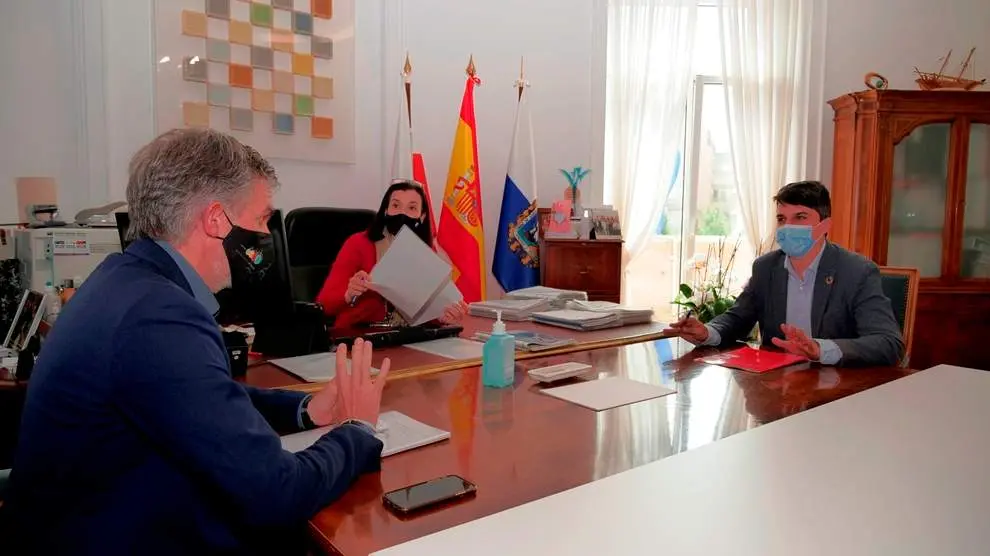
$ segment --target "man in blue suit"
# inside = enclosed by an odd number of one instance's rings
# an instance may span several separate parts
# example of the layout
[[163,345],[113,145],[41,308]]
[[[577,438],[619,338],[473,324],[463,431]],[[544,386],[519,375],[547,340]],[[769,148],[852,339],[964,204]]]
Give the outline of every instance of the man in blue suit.
[[[360,474],[379,470],[382,444],[373,434],[389,362],[374,380],[370,377],[371,345],[356,342],[349,372],[345,352],[338,350],[336,379],[316,395],[250,388],[232,380],[220,331],[213,317],[218,307],[212,293],[234,283],[249,283],[260,276],[273,257],[267,226],[276,176],[272,167],[253,149],[224,134],[209,130],[176,130],[164,134],[139,151],[131,162],[127,193],[133,241],[124,254],[108,257],[67,305],[43,347],[32,376],[6,506],[13,525],[3,544],[34,554],[147,554],[256,553],[268,544],[284,554],[287,531],[300,531],[308,518],[342,495]],[[338,424],[307,450],[295,454],[283,451],[277,433]]]

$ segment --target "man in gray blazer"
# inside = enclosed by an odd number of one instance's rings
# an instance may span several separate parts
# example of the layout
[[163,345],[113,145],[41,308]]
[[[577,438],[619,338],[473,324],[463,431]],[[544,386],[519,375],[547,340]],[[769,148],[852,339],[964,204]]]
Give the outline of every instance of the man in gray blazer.
[[896,365],[904,354],[904,343],[889,301],[882,292],[878,267],[870,260],[828,242],[826,237],[831,225],[829,191],[820,182],[807,181],[788,184],[774,197],[777,213],[777,239],[780,249],[759,257],[753,264],[751,278],[731,309],[706,325],[691,316],[673,324],[665,332],[685,339],[698,345],[718,345],[729,344],[746,337],[759,322],[762,342],[827,365]]

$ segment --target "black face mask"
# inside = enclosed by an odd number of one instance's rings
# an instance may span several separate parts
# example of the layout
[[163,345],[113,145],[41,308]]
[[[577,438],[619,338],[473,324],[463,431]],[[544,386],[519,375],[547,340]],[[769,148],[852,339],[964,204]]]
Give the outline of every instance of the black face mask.
[[225,213],[232,226],[231,230],[223,240],[223,247],[229,264],[231,275],[231,287],[235,289],[239,286],[255,286],[263,280],[265,275],[274,262],[275,255],[274,248],[274,242],[271,234],[249,230],[233,224]]
[[395,235],[399,233],[399,232],[404,224],[414,230],[420,225],[420,220],[412,218],[405,214],[399,213],[400,214],[386,215],[384,219],[385,228],[390,234]]

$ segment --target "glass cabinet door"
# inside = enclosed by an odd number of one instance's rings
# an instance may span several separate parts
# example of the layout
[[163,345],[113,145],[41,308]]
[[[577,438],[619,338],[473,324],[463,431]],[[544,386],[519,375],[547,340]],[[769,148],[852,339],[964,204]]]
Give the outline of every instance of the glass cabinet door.
[[990,125],[973,123],[970,128],[966,181],[965,206],[960,264],[960,273],[962,278],[972,278],[985,279],[990,278]]
[[921,277],[939,277],[941,273],[943,234],[945,226],[945,212],[950,134],[951,123],[934,123],[918,126],[894,148],[893,178],[891,189],[890,217],[886,265],[918,268]]

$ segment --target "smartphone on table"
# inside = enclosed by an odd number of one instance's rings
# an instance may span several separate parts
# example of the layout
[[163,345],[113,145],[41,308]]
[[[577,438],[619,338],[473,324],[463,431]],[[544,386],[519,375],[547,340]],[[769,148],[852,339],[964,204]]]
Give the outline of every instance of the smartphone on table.
[[399,514],[404,515],[444,502],[472,496],[476,493],[477,487],[471,482],[456,475],[448,475],[388,492],[383,495],[383,501],[386,507]]

